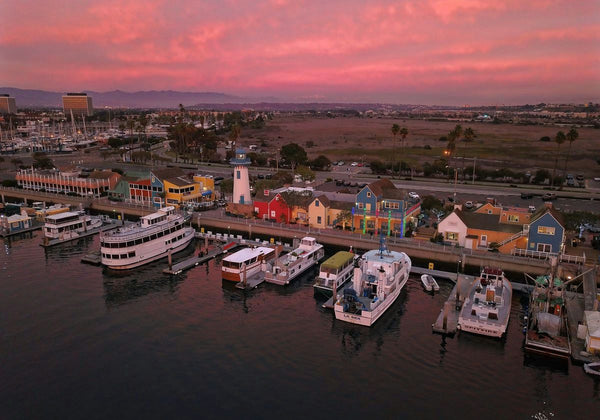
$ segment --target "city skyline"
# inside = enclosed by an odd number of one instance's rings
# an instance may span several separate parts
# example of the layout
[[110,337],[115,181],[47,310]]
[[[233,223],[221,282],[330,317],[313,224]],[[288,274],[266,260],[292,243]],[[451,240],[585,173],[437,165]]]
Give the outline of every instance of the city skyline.
[[1,3],[0,56],[0,78],[5,86],[54,91],[168,90],[221,92],[242,97],[275,97],[283,101],[352,102],[377,102],[451,105],[516,104],[545,102],[597,102],[600,94],[600,7],[597,2],[535,1],[524,3],[511,0],[498,4],[476,0],[455,1],[335,2],[322,3],[281,1],[205,3],[174,1],[39,2],[34,0]]

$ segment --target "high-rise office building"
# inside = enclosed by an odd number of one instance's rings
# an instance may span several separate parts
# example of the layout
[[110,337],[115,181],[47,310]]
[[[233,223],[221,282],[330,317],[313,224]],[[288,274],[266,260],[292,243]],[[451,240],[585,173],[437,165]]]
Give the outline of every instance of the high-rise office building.
[[8,94],[0,94],[0,113],[7,114],[15,114],[17,111],[15,98],[12,97]]
[[85,93],[68,93],[62,97],[63,101],[63,108],[65,115],[69,115],[72,110],[73,114],[90,116],[93,115],[93,111],[92,98]]

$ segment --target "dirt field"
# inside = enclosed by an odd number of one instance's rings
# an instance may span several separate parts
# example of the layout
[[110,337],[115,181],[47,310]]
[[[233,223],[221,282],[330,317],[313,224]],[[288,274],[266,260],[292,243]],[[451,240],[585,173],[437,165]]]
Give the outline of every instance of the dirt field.
[[[506,167],[520,171],[542,168],[553,169],[557,145],[553,142],[539,142],[541,136],[554,137],[558,130],[568,131],[570,127],[539,126],[441,121],[406,120],[350,117],[318,118],[295,116],[277,117],[262,129],[245,129],[242,133],[242,145],[259,144],[263,139],[268,144],[267,151],[274,152],[275,148],[290,142],[296,142],[304,147],[311,158],[323,153],[332,160],[367,162],[376,159],[384,161],[401,160],[417,165],[440,157],[447,143],[437,140],[446,135],[459,122],[463,128],[472,127],[478,138],[467,144],[466,150],[467,166],[471,164],[473,156],[477,158],[477,163],[492,167]],[[572,146],[567,172],[595,176],[600,175],[600,166],[596,161],[600,156],[600,130],[581,128],[577,139]],[[403,151],[400,147],[400,135],[394,140],[390,129],[394,123],[409,130]],[[561,156],[558,167],[562,170],[569,143],[565,142],[561,147]],[[454,156],[462,156],[465,143],[460,142]],[[307,148],[307,141],[314,141],[315,147]],[[432,149],[425,149],[426,144]]]

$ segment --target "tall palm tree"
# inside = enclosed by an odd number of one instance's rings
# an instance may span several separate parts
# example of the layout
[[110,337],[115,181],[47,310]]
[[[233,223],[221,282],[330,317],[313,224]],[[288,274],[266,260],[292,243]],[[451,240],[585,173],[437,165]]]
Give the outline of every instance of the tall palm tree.
[[463,142],[465,143],[463,147],[462,171],[463,179],[464,181],[465,177],[465,166],[466,152],[467,144],[477,137],[475,132],[474,131],[471,127],[467,127],[464,131],[463,136]]
[[[393,151],[394,149],[393,157],[393,161],[392,165],[395,165],[396,163],[396,155],[395,140],[397,135],[400,131],[400,126],[397,124],[393,124],[391,128],[391,131],[394,137],[394,142]],[[393,170],[394,166],[392,166],[392,172],[393,174]]]
[[551,186],[553,187],[554,185],[555,175],[559,157],[560,151],[560,146],[566,141],[566,137],[563,131],[559,131],[556,135],[554,140],[557,145],[557,149],[554,167],[552,175]]
[[570,128],[572,129],[565,135],[566,140],[569,141],[569,147],[567,155],[565,162],[563,173],[563,179],[565,175],[566,174],[568,161],[570,157],[571,150],[572,144],[579,136],[579,135],[578,131],[574,128]]
[[402,147],[404,150],[404,146],[405,140],[408,134],[408,130],[406,127],[402,127],[400,130],[399,134],[400,134],[402,143]]

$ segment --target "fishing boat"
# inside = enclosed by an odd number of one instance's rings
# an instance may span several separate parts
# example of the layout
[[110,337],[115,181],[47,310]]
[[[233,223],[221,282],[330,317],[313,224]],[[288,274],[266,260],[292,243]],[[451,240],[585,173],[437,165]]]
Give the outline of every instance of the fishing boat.
[[593,375],[600,376],[600,362],[596,362],[592,363],[588,363],[584,364],[584,371],[589,374]]
[[313,286],[315,294],[322,294],[326,296],[329,296],[333,294],[333,288],[335,287],[336,291],[343,287],[352,277],[354,265],[354,261],[360,257],[358,255],[347,251],[339,251],[321,264],[319,274]]
[[265,271],[265,281],[280,285],[284,285],[288,284],[308,269],[318,263],[324,256],[324,250],[323,245],[317,243],[315,238],[311,237],[302,238],[298,247],[292,251],[276,259],[271,267],[268,267]]
[[403,252],[390,251],[386,249],[383,237],[382,237],[379,250],[371,250],[364,254],[358,262],[358,267],[354,268],[352,286],[345,289],[340,298],[335,301],[334,308],[336,319],[351,323],[367,326],[372,326],[396,300],[407,281],[411,270],[411,259]]
[[554,268],[553,274],[535,277],[534,286],[530,296],[528,323],[525,335],[525,351],[531,353],[552,357],[568,359],[571,354],[571,350],[565,304],[564,282],[558,277],[554,275]]
[[485,267],[478,278],[474,282],[468,296],[465,300],[459,315],[457,328],[463,331],[487,336],[500,337],[505,334],[510,316],[510,310],[512,298],[512,286],[501,269]]
[[100,228],[103,223],[102,218],[88,215],[81,211],[76,212],[63,212],[46,216],[43,231],[45,241],[54,240],[69,240],[78,238],[84,233]]
[[159,209],[157,212],[141,217],[138,223],[130,226],[122,227],[109,232],[101,237],[101,263],[112,270],[124,270],[134,268],[151,262],[183,250],[188,246],[194,237],[194,228],[185,225],[186,218],[185,214],[176,211],[173,205]]
[[439,286],[435,279],[430,275],[428,274],[423,274],[421,277],[421,281],[426,291],[430,291],[434,290],[435,291],[439,291]]
[[[234,253],[222,260],[222,279],[234,282],[244,281],[244,275],[246,279],[259,273],[262,265],[275,258],[275,249],[268,247],[249,247]],[[266,271],[266,266],[263,267]]]

